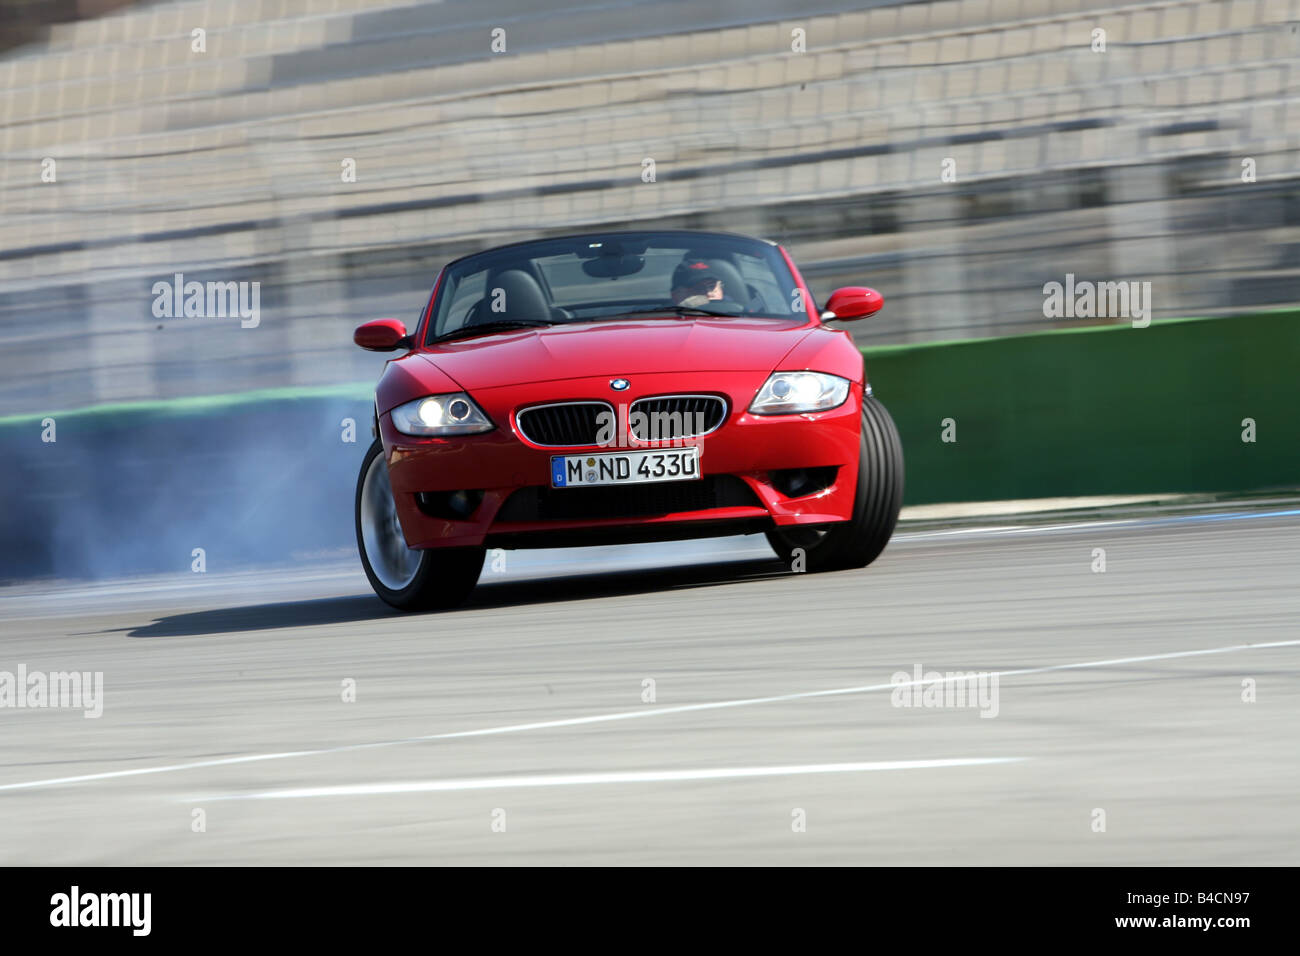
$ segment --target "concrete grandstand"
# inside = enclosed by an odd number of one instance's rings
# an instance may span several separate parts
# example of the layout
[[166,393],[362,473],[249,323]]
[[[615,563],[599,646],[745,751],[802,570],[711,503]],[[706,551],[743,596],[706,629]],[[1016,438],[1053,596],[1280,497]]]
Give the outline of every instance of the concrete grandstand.
[[[1087,0],[953,0],[909,4],[756,2],[713,5],[703,18],[685,2],[583,3],[546,11],[517,0],[406,5],[386,0],[192,0],[134,7],[53,27],[0,58],[0,390],[9,413],[280,386],[315,386],[372,379],[378,359],[349,347],[351,327],[368,317],[417,315],[439,265],[455,254],[530,235],[649,224],[726,229],[766,236],[790,245],[820,297],[839,284],[870,283],[886,294],[884,313],[851,329],[863,345],[999,335],[1091,321],[1044,318],[1042,284],[1064,276],[1151,280],[1156,318],[1294,304],[1300,263],[1300,199],[1296,178],[1300,122],[1300,0],[1229,0],[1120,4]],[[255,331],[211,320],[155,318],[150,285],[173,277],[261,282],[262,323]],[[58,346],[72,339],[90,349],[90,375],[61,375],[84,359]]]

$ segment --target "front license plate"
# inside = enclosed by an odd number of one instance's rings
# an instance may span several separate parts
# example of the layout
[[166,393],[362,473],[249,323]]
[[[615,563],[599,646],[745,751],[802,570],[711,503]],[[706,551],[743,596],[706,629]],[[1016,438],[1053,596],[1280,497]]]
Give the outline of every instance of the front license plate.
[[699,446],[661,450],[562,456],[551,457],[551,486],[557,488],[701,479]]

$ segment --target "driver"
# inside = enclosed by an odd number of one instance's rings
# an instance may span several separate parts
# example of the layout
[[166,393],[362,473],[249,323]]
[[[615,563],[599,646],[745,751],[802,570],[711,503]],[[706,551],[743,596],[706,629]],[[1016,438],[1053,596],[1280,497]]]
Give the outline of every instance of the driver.
[[692,308],[706,307],[709,302],[724,299],[723,281],[712,269],[706,261],[696,259],[684,261],[675,268],[672,277],[671,297],[674,304]]

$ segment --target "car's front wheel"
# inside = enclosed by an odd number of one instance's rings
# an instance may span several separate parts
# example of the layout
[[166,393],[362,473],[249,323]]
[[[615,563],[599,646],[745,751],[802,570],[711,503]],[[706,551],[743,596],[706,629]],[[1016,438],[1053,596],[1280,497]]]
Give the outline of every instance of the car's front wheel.
[[901,507],[904,471],[901,443],[895,424],[885,408],[874,397],[866,396],[863,402],[862,427],[857,488],[852,516],[849,521],[818,529],[794,527],[767,532],[768,540],[780,559],[793,569],[814,572],[861,568],[872,562],[884,549],[893,533]]
[[410,549],[407,545],[398,519],[381,442],[376,440],[367,452],[359,475],[355,499],[355,518],[358,547],[365,572],[376,594],[387,603],[402,610],[419,610],[455,607],[463,603],[476,584],[485,558],[485,548]]

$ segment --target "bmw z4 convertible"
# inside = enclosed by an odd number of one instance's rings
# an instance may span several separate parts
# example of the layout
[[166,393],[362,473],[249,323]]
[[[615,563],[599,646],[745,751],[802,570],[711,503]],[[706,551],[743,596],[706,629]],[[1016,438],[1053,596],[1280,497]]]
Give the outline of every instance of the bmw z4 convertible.
[[837,289],[820,312],[788,253],[776,243],[729,234],[683,231],[601,233],[517,243],[470,255],[444,266],[413,332],[393,318],[367,322],[355,331],[354,342],[365,349],[404,353],[388,362],[376,389],[374,442],[362,462],[355,500],[356,534],[364,570],[380,598],[400,609],[446,608],[463,602],[479,578],[487,549],[542,548],[659,541],[761,532],[792,571],[829,571],[865,567],[883,551],[895,527],[903,493],[902,449],[895,425],[866,382],[863,359],[848,334],[824,323],[873,315],[884,303],[878,292],[861,286]]

